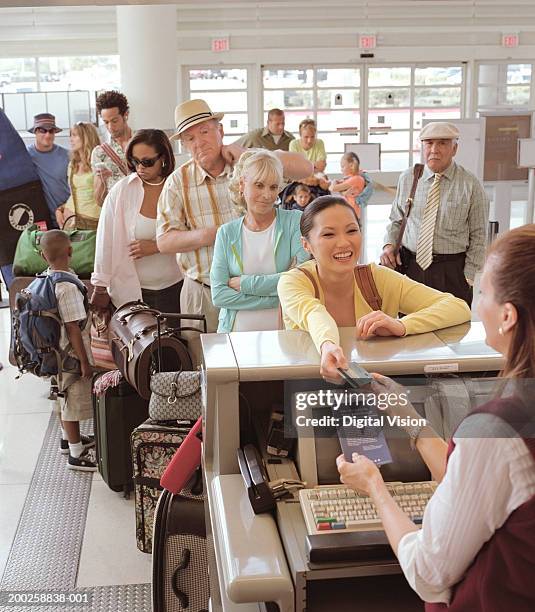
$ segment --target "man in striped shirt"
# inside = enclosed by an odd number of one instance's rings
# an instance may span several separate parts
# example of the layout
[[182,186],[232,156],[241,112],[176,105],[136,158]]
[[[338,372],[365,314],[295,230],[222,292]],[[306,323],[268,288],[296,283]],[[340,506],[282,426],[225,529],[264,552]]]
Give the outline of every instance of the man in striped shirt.
[[[171,139],[179,138],[193,158],[169,175],[158,202],[157,237],[158,248],[164,253],[178,253],[180,263],[185,275],[183,288],[181,292],[181,312],[188,314],[205,314],[209,332],[217,331],[218,309],[212,305],[210,289],[210,270],[216,233],[219,226],[235,218],[238,214],[229,197],[228,186],[233,164],[245,149],[235,144],[223,145],[222,113],[213,113],[204,100],[195,99],[180,104],[175,111],[176,132]],[[296,180],[311,175],[312,164],[299,154],[277,151],[288,179]]]
[[482,185],[476,177],[453,160],[457,150],[459,131],[454,124],[446,122],[432,122],[423,127],[420,134],[425,162],[425,168],[416,190],[413,204],[407,223],[400,252],[396,254],[394,249],[412,183],[413,169],[405,171],[400,177],[395,198],[392,207],[381,259],[382,264],[392,268],[401,265],[409,277],[436,289],[451,293],[471,305],[475,275],[483,266],[486,243],[486,235],[489,211],[489,201]]

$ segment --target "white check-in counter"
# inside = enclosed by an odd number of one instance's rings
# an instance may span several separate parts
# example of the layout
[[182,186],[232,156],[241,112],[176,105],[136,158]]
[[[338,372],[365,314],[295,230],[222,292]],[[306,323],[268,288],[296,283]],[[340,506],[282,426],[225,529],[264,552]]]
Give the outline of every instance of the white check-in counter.
[[[278,501],[274,514],[254,515],[238,468],[237,449],[251,441],[264,448],[270,409],[284,402],[284,381],[319,378],[319,356],[308,334],[300,331],[274,331],[206,335],[202,337],[204,406],[203,461],[207,498],[207,536],[209,540],[211,597],[212,610],[239,611],[264,610],[263,602],[274,602],[283,611],[322,610],[335,605],[344,611],[345,601],[351,610],[398,609],[413,609],[418,600],[405,582],[395,558],[319,564],[310,564],[305,551],[306,528],[298,501],[293,498]],[[482,323],[473,323],[404,338],[377,338],[369,340],[355,340],[353,328],[341,329],[341,342],[348,360],[357,362],[369,371],[391,376],[478,376],[497,373],[503,365],[503,357],[485,345]],[[267,466],[269,478],[300,478],[298,462],[283,459]],[[316,467],[308,464],[308,472]]]

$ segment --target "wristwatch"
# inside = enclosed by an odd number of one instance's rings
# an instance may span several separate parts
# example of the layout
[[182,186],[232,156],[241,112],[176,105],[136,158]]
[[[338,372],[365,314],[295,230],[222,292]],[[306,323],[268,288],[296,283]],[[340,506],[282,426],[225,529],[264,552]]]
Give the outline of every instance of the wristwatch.
[[409,436],[410,442],[410,446],[412,450],[416,450],[416,444],[421,432],[425,425],[418,425],[414,426],[409,426],[405,428],[405,430]]

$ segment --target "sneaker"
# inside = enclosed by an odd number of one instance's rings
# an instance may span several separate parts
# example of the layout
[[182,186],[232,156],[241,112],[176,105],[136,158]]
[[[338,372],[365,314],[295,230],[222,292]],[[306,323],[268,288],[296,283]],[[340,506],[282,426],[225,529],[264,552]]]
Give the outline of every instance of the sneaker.
[[[83,445],[84,451],[94,446],[95,444],[95,440],[93,435],[85,435],[81,434],[81,441]],[[61,439],[60,444],[60,454],[69,454],[69,447],[68,440]]]
[[85,471],[96,471],[97,467],[95,457],[93,452],[87,449],[82,452],[82,454],[77,458],[69,454],[67,468],[72,470]]

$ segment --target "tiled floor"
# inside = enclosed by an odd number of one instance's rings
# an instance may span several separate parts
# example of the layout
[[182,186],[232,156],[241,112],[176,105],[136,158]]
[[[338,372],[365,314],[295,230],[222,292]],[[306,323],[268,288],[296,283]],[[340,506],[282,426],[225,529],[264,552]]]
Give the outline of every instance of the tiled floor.
[[[52,409],[52,403],[47,399],[48,383],[28,374],[17,380],[17,370],[7,362],[10,334],[9,309],[0,309],[0,361],[4,367],[0,372],[0,577],[3,572],[15,534],[21,512]],[[135,518],[133,494],[129,500],[110,490],[96,473],[93,478],[85,532],[78,572],[77,585],[81,587],[109,585],[137,584],[150,582],[151,556],[140,552],[136,547],[135,536]]]

